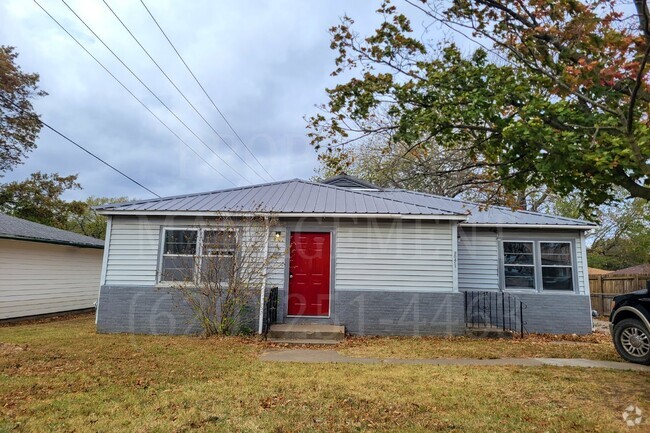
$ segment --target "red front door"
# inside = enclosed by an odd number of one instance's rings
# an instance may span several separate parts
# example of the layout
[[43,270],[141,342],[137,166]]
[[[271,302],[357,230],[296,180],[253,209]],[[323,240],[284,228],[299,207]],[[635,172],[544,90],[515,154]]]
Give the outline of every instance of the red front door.
[[328,316],[330,300],[330,233],[302,232],[292,232],[290,242],[289,286],[288,291],[288,316]]

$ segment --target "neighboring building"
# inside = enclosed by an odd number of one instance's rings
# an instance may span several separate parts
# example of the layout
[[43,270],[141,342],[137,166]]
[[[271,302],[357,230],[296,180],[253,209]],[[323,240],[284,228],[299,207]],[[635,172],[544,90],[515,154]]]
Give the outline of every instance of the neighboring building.
[[611,272],[611,274],[616,275],[635,275],[639,274],[650,275],[650,264],[642,264],[618,270]]
[[0,320],[5,319],[92,308],[97,300],[101,269],[104,241],[6,215],[0,213]]
[[298,254],[286,254],[280,270],[269,277],[265,289],[279,287],[279,321],[285,323],[316,323],[344,325],[348,333],[370,335],[457,335],[465,332],[469,293],[478,292],[478,308],[485,312],[487,298],[501,304],[504,299],[489,295],[504,293],[525,302],[524,321],[528,332],[585,334],[592,331],[585,239],[585,233],[596,225],[578,220],[498,207],[485,208],[475,203],[410,191],[383,189],[348,176],[338,176],[319,183],[299,179],[224,190],[101,206],[97,211],[109,217],[107,232],[107,257],[102,276],[97,322],[99,332],[172,333],[191,333],[199,330],[179,296],[161,276],[170,274],[167,266],[179,266],[173,251],[181,237],[192,241],[182,247],[202,255],[201,239],[207,225],[213,226],[220,216],[271,215],[280,222],[269,235],[269,246]]
[[597,268],[588,267],[588,274],[591,275],[604,275],[612,273],[613,271],[606,270]]

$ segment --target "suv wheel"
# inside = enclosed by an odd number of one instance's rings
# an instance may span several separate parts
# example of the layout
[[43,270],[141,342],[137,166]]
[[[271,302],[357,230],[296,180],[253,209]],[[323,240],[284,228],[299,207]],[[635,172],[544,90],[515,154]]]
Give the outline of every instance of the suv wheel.
[[614,325],[614,340],[617,351],[624,359],[631,362],[650,365],[650,333],[639,319],[625,319]]

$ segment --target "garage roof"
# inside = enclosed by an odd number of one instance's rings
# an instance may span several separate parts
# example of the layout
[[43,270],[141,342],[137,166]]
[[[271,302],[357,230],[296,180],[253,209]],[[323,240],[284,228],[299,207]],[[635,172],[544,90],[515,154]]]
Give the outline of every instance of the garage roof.
[[104,248],[104,241],[91,237],[55,228],[41,224],[0,213],[0,238],[29,241],[75,246],[79,247],[100,248]]

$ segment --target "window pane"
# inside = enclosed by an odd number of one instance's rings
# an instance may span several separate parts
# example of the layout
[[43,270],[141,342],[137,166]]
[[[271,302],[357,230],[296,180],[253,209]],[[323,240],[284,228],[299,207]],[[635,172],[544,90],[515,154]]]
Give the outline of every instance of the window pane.
[[533,242],[503,242],[504,253],[522,254],[533,254]]
[[533,242],[503,242],[504,256],[504,264],[519,264],[521,265],[528,264],[532,265],[534,260],[533,253]]
[[566,242],[540,242],[540,246],[542,254],[570,254],[570,244]]
[[540,246],[542,254],[542,265],[558,265],[571,266],[570,243],[540,243]]
[[220,256],[206,256],[202,258],[201,273],[201,281],[208,281],[223,282],[228,281],[233,272],[234,258],[227,256],[226,257]]
[[165,233],[165,241],[164,254],[178,254],[195,255],[196,253],[197,230],[167,230]]
[[570,267],[543,267],[542,270],[543,290],[564,290],[573,291],[572,268]]
[[203,244],[203,255],[222,254],[233,254],[236,247],[236,232],[229,230],[211,230],[206,232],[205,230]]
[[534,289],[535,285],[534,266],[504,266],[505,280],[505,288],[527,288]]
[[571,266],[571,258],[570,254],[542,254],[542,265],[554,265],[567,266]]
[[533,254],[504,254],[504,260],[505,264],[528,264],[533,265]]
[[175,281],[179,282],[184,281],[193,281],[194,277],[194,257],[180,256],[164,256],[162,260],[162,272],[161,270],[162,281]]

